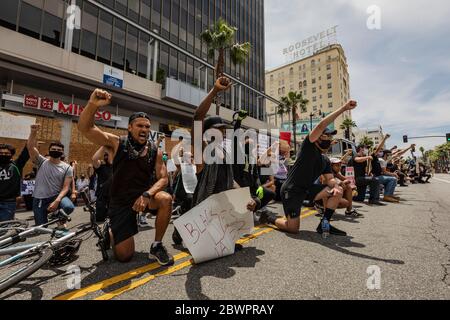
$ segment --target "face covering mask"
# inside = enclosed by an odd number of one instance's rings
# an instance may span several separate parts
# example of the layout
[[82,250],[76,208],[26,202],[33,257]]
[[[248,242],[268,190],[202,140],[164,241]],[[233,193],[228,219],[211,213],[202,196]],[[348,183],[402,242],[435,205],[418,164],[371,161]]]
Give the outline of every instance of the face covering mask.
[[363,156],[368,156],[368,150],[366,149],[365,148],[362,152]]
[[165,162],[169,161],[168,160],[168,156],[167,155],[163,155],[162,160]]
[[59,151],[50,151],[49,153],[50,157],[54,158],[55,159],[60,159],[63,154],[63,152]]
[[329,140],[323,140],[319,142],[319,147],[324,150],[328,150],[331,146],[331,141]]
[[5,165],[9,163],[10,162],[12,157],[7,155],[0,155],[0,163],[1,165]]
[[377,156],[379,158],[381,158],[385,155],[382,153],[378,153]]

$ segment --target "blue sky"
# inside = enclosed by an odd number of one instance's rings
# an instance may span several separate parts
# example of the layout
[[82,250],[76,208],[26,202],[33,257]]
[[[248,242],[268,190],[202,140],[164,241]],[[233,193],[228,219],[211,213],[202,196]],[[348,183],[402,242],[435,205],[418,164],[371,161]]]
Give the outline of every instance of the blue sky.
[[[402,136],[443,135],[450,132],[450,1],[444,0],[394,0],[309,0],[265,0],[266,70],[285,63],[282,50],[289,45],[338,24],[338,42],[344,47],[349,65],[351,97],[359,102],[359,108],[353,112],[353,117],[360,128],[371,128],[380,125],[393,136],[388,144],[403,147]],[[373,5],[380,7],[381,30],[370,30],[366,27],[369,15],[366,10]],[[445,142],[444,138],[416,140],[417,145],[429,149]]]

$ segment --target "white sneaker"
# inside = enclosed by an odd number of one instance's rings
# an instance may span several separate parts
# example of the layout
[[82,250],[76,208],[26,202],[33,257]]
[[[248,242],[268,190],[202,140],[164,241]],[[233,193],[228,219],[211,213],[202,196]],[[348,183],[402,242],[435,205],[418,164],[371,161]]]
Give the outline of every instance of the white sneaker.
[[139,214],[138,221],[138,222],[139,227],[146,228],[144,227],[149,227],[149,224],[147,218],[145,214]]

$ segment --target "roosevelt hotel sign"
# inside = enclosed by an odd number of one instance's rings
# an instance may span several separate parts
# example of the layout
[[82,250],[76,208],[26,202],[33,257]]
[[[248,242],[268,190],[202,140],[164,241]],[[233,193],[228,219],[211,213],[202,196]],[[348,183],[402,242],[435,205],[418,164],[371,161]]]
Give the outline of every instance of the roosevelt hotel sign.
[[337,44],[337,30],[336,30],[338,26],[335,26],[311,36],[303,40],[289,46],[283,49],[283,54],[287,63],[299,60],[307,57],[312,55],[316,52],[332,44]]

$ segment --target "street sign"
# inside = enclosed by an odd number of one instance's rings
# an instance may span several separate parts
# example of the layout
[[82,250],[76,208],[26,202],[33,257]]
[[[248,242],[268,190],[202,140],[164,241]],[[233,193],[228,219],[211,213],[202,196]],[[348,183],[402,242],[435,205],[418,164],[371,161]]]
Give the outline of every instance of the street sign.
[[117,88],[123,88],[123,71],[119,69],[106,65],[104,65],[103,83]]

